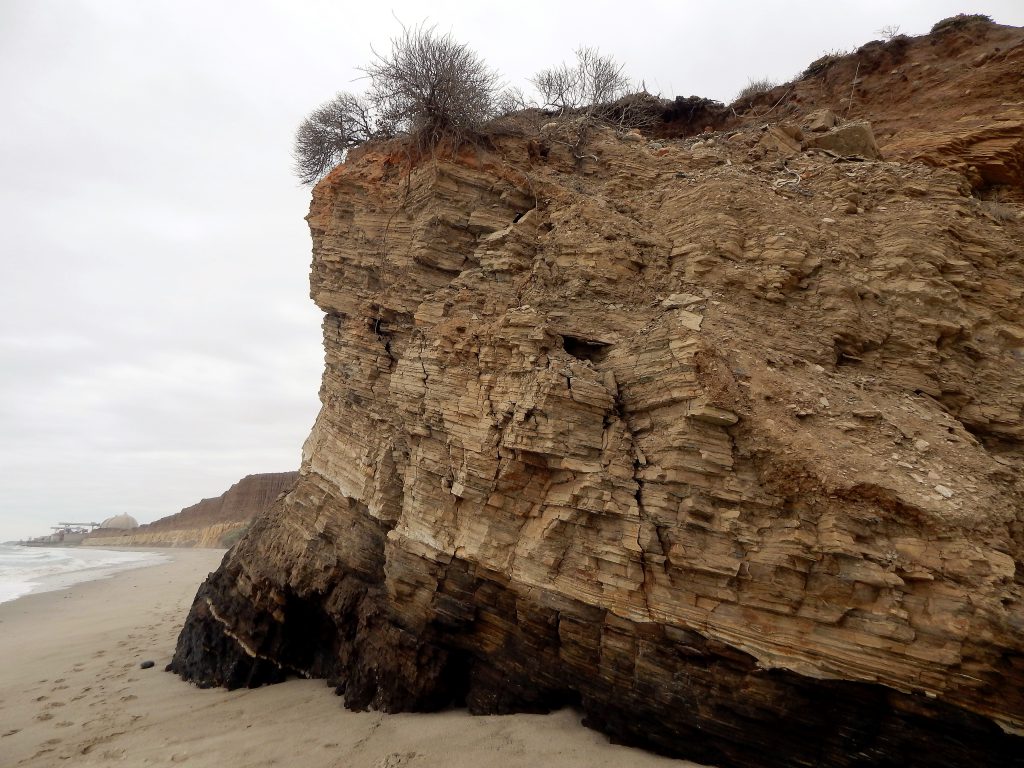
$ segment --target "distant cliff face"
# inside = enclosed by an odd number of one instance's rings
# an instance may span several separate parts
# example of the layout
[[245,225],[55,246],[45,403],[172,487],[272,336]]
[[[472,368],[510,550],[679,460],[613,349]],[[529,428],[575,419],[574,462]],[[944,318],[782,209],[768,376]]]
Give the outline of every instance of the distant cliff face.
[[281,494],[291,490],[299,476],[297,472],[250,474],[233,485],[221,496],[203,500],[177,513],[119,535],[104,531],[86,538],[83,544],[95,546],[140,546],[223,547],[249,524],[255,516],[268,510]]
[[720,765],[1021,765],[1024,729],[1024,317],[1024,222],[1011,202],[996,210],[972,196],[971,180],[955,169],[856,158],[832,150],[831,117],[794,114],[800,120],[766,128],[760,119],[707,138],[650,142],[599,131],[581,161],[570,155],[571,122],[409,168],[384,150],[363,149],[316,187],[309,217],[314,246],[312,294],[325,313],[322,411],[305,446],[299,482],[251,530],[200,590],[170,666],[201,685],[259,685],[297,673],[328,678],[350,707],[413,711],[464,701],[474,713],[537,711],[575,702],[589,724],[628,742]]

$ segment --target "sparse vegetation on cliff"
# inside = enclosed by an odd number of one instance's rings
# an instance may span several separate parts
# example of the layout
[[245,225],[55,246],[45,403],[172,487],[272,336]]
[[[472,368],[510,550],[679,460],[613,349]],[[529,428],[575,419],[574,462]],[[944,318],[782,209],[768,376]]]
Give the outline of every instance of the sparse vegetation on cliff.
[[994,23],[990,16],[983,14],[966,14],[962,13],[941,20],[934,25],[930,31],[933,34],[955,29],[961,29],[972,23],[980,22],[988,24]]
[[594,110],[607,105],[626,95],[630,88],[630,81],[623,73],[623,67],[612,56],[601,54],[596,48],[582,47],[575,51],[576,61],[573,65],[564,63],[538,72],[531,81],[540,94],[544,105],[560,112],[587,108]]
[[736,101],[743,101],[748,100],[758,95],[769,92],[779,84],[768,78],[758,78],[760,79],[751,78],[748,83],[737,95]]
[[[363,96],[343,91],[313,111],[298,127],[293,148],[294,171],[303,184],[314,184],[344,159],[349,150],[371,140],[403,138],[420,153],[444,144],[459,145],[485,132],[491,120],[539,106],[518,88],[501,88],[498,74],[466,45],[423,25],[404,29],[387,53],[378,53],[364,69],[370,86]],[[666,104],[623,75],[623,65],[595,48],[581,47],[575,51],[576,62],[541,70],[530,81],[540,95],[540,107],[559,117],[570,116],[578,121],[580,139],[573,144],[577,150],[584,143],[590,127],[601,123],[624,129],[646,126],[660,119]]]
[[295,173],[303,184],[313,184],[344,159],[349,149],[373,139],[405,137],[420,149],[428,149],[447,141],[458,143],[472,137],[497,110],[499,87],[498,75],[467,45],[457,42],[449,34],[438,35],[432,27],[417,26],[405,29],[392,43],[388,53],[376,53],[373,61],[364,68],[370,84],[365,96],[343,92],[319,107],[302,122],[297,130],[293,152]]
[[311,113],[300,125],[296,133],[293,154],[295,172],[303,184],[315,183],[332,168],[343,160],[348,150],[378,135],[377,122],[372,104],[366,98],[345,92],[339,92],[335,98],[323,104]]

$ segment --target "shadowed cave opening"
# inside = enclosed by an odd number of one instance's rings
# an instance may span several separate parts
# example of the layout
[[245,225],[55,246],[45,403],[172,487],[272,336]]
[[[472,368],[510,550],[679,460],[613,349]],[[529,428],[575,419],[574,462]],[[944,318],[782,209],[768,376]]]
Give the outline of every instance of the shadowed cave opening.
[[580,360],[585,360],[597,363],[605,358],[611,345],[604,342],[566,334],[562,334],[563,348],[567,353]]

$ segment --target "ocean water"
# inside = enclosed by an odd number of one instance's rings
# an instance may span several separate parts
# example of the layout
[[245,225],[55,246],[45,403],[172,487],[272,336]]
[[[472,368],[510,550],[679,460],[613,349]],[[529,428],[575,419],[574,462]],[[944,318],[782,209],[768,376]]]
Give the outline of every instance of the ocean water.
[[85,547],[42,548],[0,544],[0,603],[12,600],[30,593],[61,589],[76,583],[103,578],[120,571],[167,562],[167,557],[159,553],[114,551]]

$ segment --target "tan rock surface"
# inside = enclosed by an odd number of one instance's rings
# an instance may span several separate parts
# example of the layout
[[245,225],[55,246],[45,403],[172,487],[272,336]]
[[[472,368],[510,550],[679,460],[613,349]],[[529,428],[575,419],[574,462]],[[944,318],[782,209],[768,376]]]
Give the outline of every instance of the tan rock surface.
[[[829,109],[845,120],[870,122],[883,155],[888,159],[915,160],[964,172],[974,186],[1005,185],[1024,190],[1024,56],[1024,33],[1020,28],[975,21],[951,26],[938,33],[912,38],[901,36],[888,42],[874,41],[845,56],[832,57],[814,73],[765,95],[731,124],[751,119],[761,120],[803,115],[820,127],[831,128],[814,110]],[[766,118],[764,111],[779,102]]]
[[821,152],[779,157],[756,126],[656,147],[598,132],[582,162],[574,161],[555,126],[537,137],[493,139],[493,146],[407,165],[385,148],[359,150],[317,187],[308,219],[314,240],[312,295],[325,313],[323,408],[304,449],[300,481],[253,529],[201,591],[175,657],[175,670],[204,684],[252,685],[295,673],[328,677],[356,708],[427,709],[463,699],[477,712],[535,710],[577,699],[591,723],[629,741],[710,762],[739,765],[1018,764],[1024,723],[1024,451],[1024,221],[992,219],[960,172],[911,162],[841,162]]

